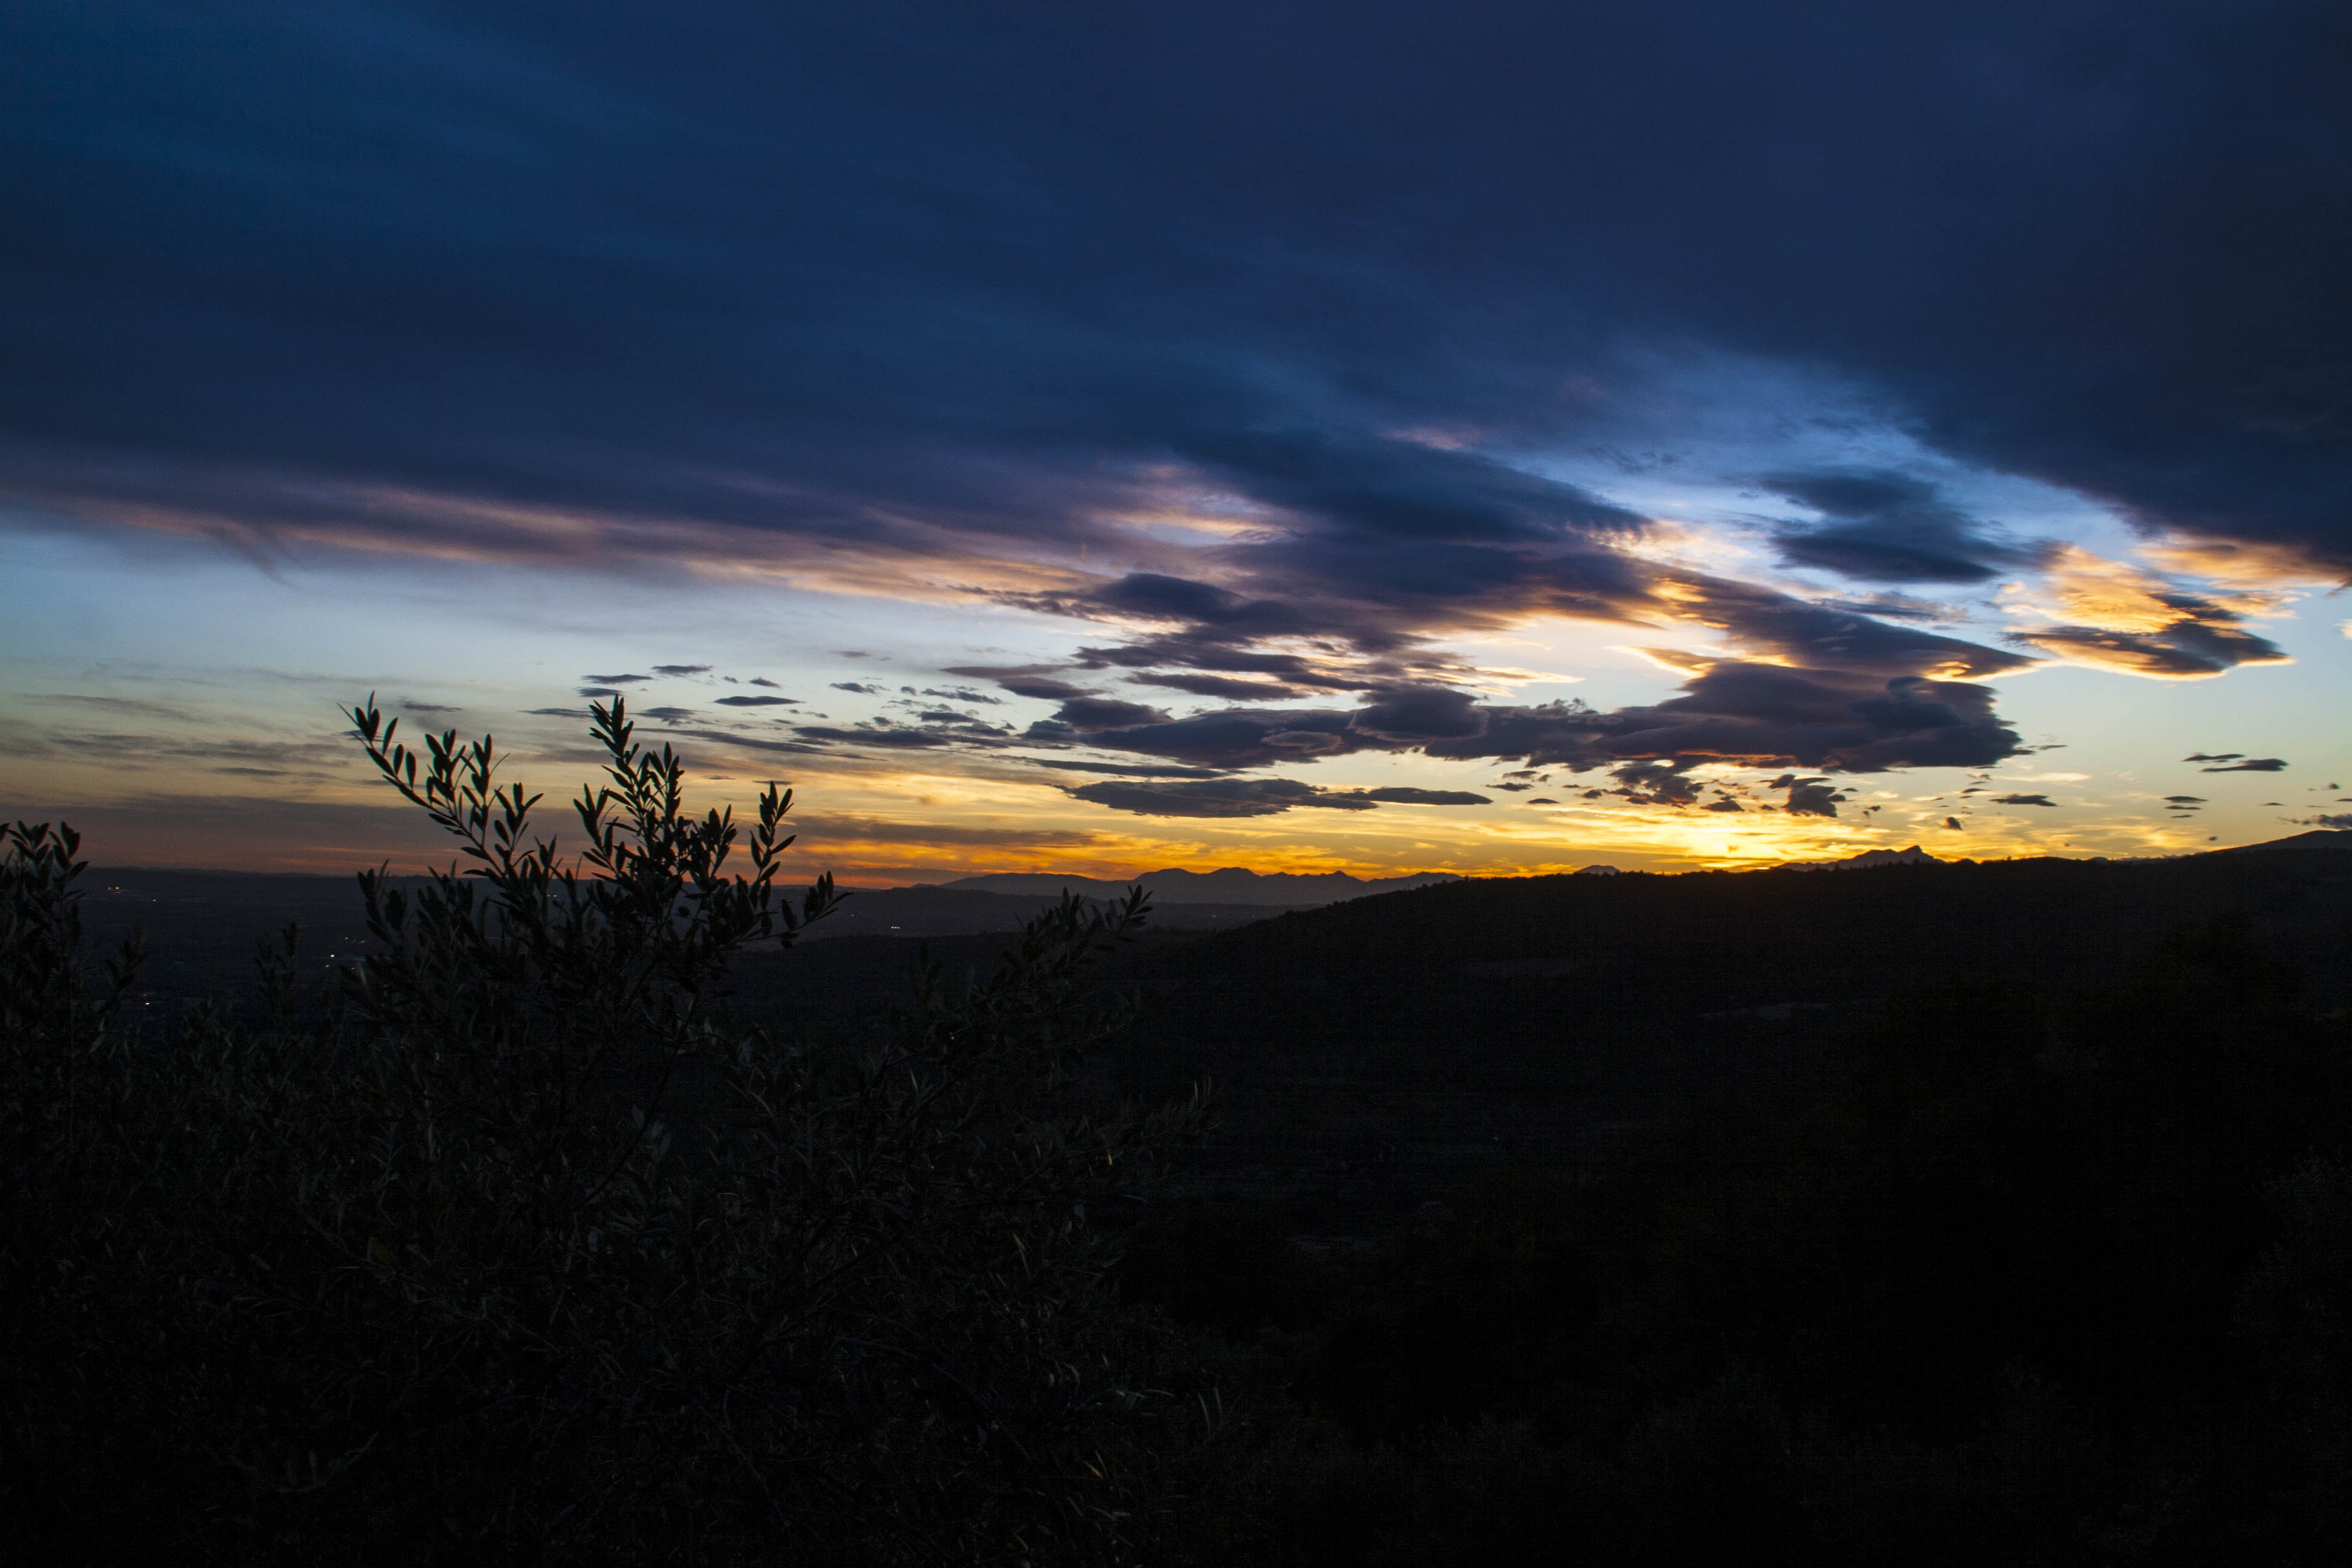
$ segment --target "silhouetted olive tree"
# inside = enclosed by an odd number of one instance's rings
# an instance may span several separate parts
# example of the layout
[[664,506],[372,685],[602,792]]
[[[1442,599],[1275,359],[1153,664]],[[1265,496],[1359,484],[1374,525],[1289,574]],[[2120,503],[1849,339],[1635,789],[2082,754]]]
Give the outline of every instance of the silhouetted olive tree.
[[1159,1352],[1102,1281],[1109,1256],[1086,1205],[1139,1179],[1200,1108],[1088,1115],[1066,1093],[1071,1065],[1115,1023],[1081,995],[1088,953],[1143,921],[1142,894],[1107,912],[1067,900],[1024,928],[993,974],[952,994],[934,973],[887,1044],[772,1039],[729,1016],[723,981],[749,943],[793,938],[836,901],[828,878],[793,905],[775,889],[791,795],[770,786],[747,835],[728,812],[688,815],[679,759],[638,746],[621,701],[594,710],[607,778],[574,804],[587,846],[576,864],[532,832],[537,796],[499,780],[493,742],[439,735],[412,752],[370,700],[349,717],[382,775],[457,838],[469,863],[404,891],[377,872],[361,878],[373,951],[309,1007],[293,984],[294,932],[266,955],[259,1022],[207,1008],[163,1040],[123,1026],[128,952],[96,984],[78,959],[72,834],[18,825],[0,875],[5,1091],[7,1488],[11,1512],[58,1545],[100,1557],[163,1533],[185,1551],[243,1561],[1124,1562],[1204,1423],[1197,1407],[1152,1390]]

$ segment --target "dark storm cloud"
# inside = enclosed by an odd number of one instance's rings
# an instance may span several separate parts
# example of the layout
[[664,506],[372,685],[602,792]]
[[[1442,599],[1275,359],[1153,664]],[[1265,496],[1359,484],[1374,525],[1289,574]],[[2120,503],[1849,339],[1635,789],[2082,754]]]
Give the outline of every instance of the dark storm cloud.
[[735,695],[715,699],[715,705],[742,708],[797,705],[797,700],[770,695],[752,696]]
[[2105,628],[2063,626],[2037,631],[2023,638],[2051,653],[2081,655],[2097,663],[2127,668],[2144,674],[2179,678],[2218,675],[2242,664],[2279,662],[2285,657],[2276,644],[2253,634],[2191,622],[2179,624],[2154,634],[2130,633]]
[[1132,752],[1219,769],[1246,768],[1366,749],[1372,742],[1349,731],[1349,714],[1342,710],[1234,710],[1086,732],[1059,718],[1033,724],[1026,733],[1035,741],[1085,743],[1111,750]]
[[646,674],[625,673],[611,675],[588,675],[582,678],[584,681],[602,686],[618,686],[648,681],[655,678]]
[[[1393,480],[1358,495],[1344,459],[1365,439],[1261,433],[1323,425],[1311,387],[1354,385],[1359,409],[1493,424],[1552,365],[1594,358],[1583,320],[1602,308],[1769,353],[1801,348],[1885,381],[1921,407],[1931,437],[2179,519],[2338,549],[2319,500],[2340,490],[2339,254],[2342,38],[2319,5],[2195,6],[2124,18],[1999,5],[1957,16],[1829,5],[1682,9],[1485,6],[1456,19],[1382,11],[1335,39],[1325,18],[1250,16],[1245,56],[1227,47],[1240,15],[1212,4],[1058,32],[882,5],[817,29],[788,12],[593,27],[445,16],[211,11],[177,27],[179,71],[122,71],[152,14],[124,12],[19,37],[57,89],[16,110],[35,142],[16,265],[43,304],[16,331],[26,384],[10,424],[38,442],[144,447],[181,412],[196,451],[307,470],[348,470],[377,448],[394,475],[468,490],[495,475],[548,499],[840,529],[906,435],[945,437],[887,489],[991,527],[1019,500],[1055,499],[1056,440],[1126,455],[1160,449],[1224,475],[1258,501],[1431,538],[1494,538],[1588,514],[1497,475],[1478,505]],[[793,463],[785,498],[712,477],[775,466],[724,412],[801,408],[835,456]],[[193,377],[127,384],[130,363],[207,365],[259,395],[208,398]],[[1273,374],[1205,370],[1221,343],[1279,342]],[[1047,474],[977,475],[981,451],[1039,452]],[[234,364],[187,352],[244,328]],[[319,213],[320,188],[358,195],[339,222]],[[172,260],[133,244],[168,216]],[[438,374],[461,353],[489,371],[468,384]]]
[[[1013,695],[1045,700],[1062,700],[1098,695],[1090,689],[1060,678],[1066,667],[1051,665],[1030,665],[1014,667],[950,666],[946,674],[992,680]],[[843,689],[879,690],[879,688],[846,687]],[[1100,661],[1092,661],[1090,668],[1100,668]]]
[[1359,669],[1336,668],[1301,655],[1255,650],[1232,647],[1193,635],[1181,634],[1108,647],[1085,647],[1077,649],[1076,668],[1086,669],[1138,668],[1172,663],[1196,669],[1269,677],[1289,687],[1340,691],[1357,689],[1371,679],[1395,679],[1395,666],[1383,670],[1377,660],[1359,660]]
[[1355,811],[1370,810],[1382,804],[1440,805],[1481,805],[1490,804],[1487,798],[1470,792],[1387,786],[1367,790],[1334,791],[1292,779],[1278,778],[1227,778],[1184,782],[1107,781],[1076,787],[1068,792],[1076,799],[1143,815],[1192,817],[1244,817],[1271,816],[1299,807]]
[[1020,760],[1043,768],[1130,777],[1197,779],[1221,776],[1213,770],[1170,765],[1118,764],[1068,759],[1051,759],[1025,757]]
[[1868,470],[1834,470],[1767,475],[1765,486],[1822,514],[1825,521],[1814,526],[1785,528],[1778,537],[1782,560],[1791,565],[1824,568],[1850,577],[1877,582],[1973,584],[1985,581],[2006,570],[2040,563],[2047,550],[2005,543],[1989,537],[1984,524],[1940,499],[1936,486],[1903,474]]
[[2046,795],[2037,794],[2009,794],[1990,797],[1988,804],[2054,807],[2056,804],[2048,798]]
[[1617,787],[1609,793],[1624,796],[1637,804],[1686,806],[1696,803],[1701,784],[1685,771],[1696,759],[1676,758],[1625,763],[1612,770],[1611,775]]
[[1820,779],[1778,781],[1788,789],[1782,810],[1791,815],[1836,818],[1843,797],[1828,781]]
[[1037,700],[1055,700],[1087,698],[1095,695],[1087,689],[1070,682],[1045,677],[1011,677],[999,681],[1003,689],[1015,695]]
[[[1448,541],[1552,545],[1569,540],[1639,536],[1645,525],[1643,517],[1566,483],[1528,473],[1478,454],[1407,440],[1337,437],[1321,431],[1226,431],[1192,437],[1180,450],[1205,469],[1231,479],[1255,501],[1305,516],[1337,521],[1356,542]],[[1401,576],[1392,585],[1411,588]]]
[[2289,766],[2284,760],[2275,758],[2255,758],[2222,765],[2208,766],[2200,770],[2205,773],[2254,772],[2264,773],[2277,773]]
[[1375,809],[1375,802],[1362,795],[1332,792],[1285,777],[1181,782],[1107,781],[1076,787],[1068,793],[1080,800],[1137,814],[1174,817],[1234,818],[1277,815],[1297,806],[1356,811]]
[[[706,664],[658,664],[652,667],[654,674],[666,677],[686,677],[710,672],[711,667]],[[753,684],[763,684],[756,679]]]
[[1602,713],[1571,705],[1489,710],[1486,731],[1467,741],[1433,742],[1424,749],[1437,756],[1522,755],[1531,763],[1588,767],[1613,760],[1676,758],[1869,772],[1898,767],[1982,765],[2020,751],[2016,734],[1997,718],[1989,689],[1969,683],[1905,676],[1880,681],[1863,675],[1728,662],[1708,669],[1685,683],[1680,696],[1660,703]]
[[1415,750],[1446,759],[1517,758],[1532,766],[1561,765],[1575,770],[1664,760],[1683,768],[1703,761],[1873,772],[1900,767],[1984,765],[2021,751],[2017,735],[1996,716],[1989,689],[1966,682],[1725,662],[1685,681],[1681,695],[1659,703],[1603,711],[1572,701],[1528,706],[1481,703],[1465,692],[1433,687],[1391,687],[1355,710],[1292,708],[1228,710],[1171,720],[1139,705],[1099,700],[1076,700],[1026,731],[1031,740],[1137,752],[1220,769],[1249,768],[1359,752]]
[[1062,703],[1050,722],[1085,732],[1133,729],[1141,726],[1165,724],[1169,720],[1168,712],[1147,705],[1098,697],[1076,697]]
[[[534,562],[782,561],[864,585],[921,571],[1043,607],[1139,627],[1094,668],[1279,681],[1290,692],[1442,685],[1459,675],[1423,641],[1540,615],[1706,626],[1826,693],[1801,721],[1762,717],[1727,684],[1595,724],[1488,707],[1476,734],[1177,718],[1144,740],[1272,760],[1379,744],[1474,745],[1516,734],[1601,760],[1686,752],[1864,768],[2006,754],[1988,701],[1953,688],[2024,659],[1888,622],[1923,618],[1900,604],[1817,605],[1631,555],[1643,518],[1541,469],[1546,455],[1677,434],[1654,367],[1721,355],[1807,365],[1860,386],[1907,435],[1946,458],[2040,478],[2255,560],[2352,565],[2352,304],[2339,285],[2352,235],[2352,34],[2317,0],[2103,9],[2023,4],[1368,6],[1339,26],[1319,7],[959,8],[882,4],[829,10],[91,5],[9,17],[9,53],[41,90],[5,95],[12,213],[0,286],[0,486],[63,511],[246,542],[307,541]],[[1869,582],[1973,584],[2029,558],[1918,481],[1866,469],[1802,470],[1771,483],[1819,516],[1781,534],[1788,559]],[[2201,613],[2158,635],[2062,627],[2033,634],[2049,651],[2164,674],[2209,673],[2276,650]],[[1234,526],[1197,550],[1149,547],[1106,521],[1182,504]],[[1060,668],[977,678],[1057,701],[1087,696]]]
[[1791,816],[1837,816],[1837,803],[1842,797],[1828,784],[1817,783],[1800,783],[1788,788],[1788,804],[1780,807]]
[[2019,669],[2036,662],[2031,658],[1904,626],[1891,626],[1874,617],[1741,584],[1683,574],[1671,586],[1696,617],[1727,629],[1750,652],[1778,655],[1806,669],[1837,670],[1880,675],[1944,675],[1979,678]]
[[[1523,757],[1533,764],[1600,765],[1632,758],[1680,757],[1869,771],[1900,766],[1974,766],[2014,754],[2019,738],[1995,717],[1989,689],[1936,676],[2007,671],[2029,662],[2019,656],[1717,579],[1683,574],[1674,581],[1684,605],[1800,668],[1729,660],[1702,668],[1675,700],[1602,714],[1580,705],[1485,705],[1465,691],[1433,682],[1383,682],[1363,674],[1351,683],[1369,688],[1362,708],[1246,708],[1171,721],[1138,704],[1085,695],[1029,731],[1037,741],[1077,741],[1232,770],[1364,750],[1424,750],[1434,757]],[[1135,652],[1170,664],[1189,655],[1162,638]],[[1113,664],[1128,648],[1089,648],[1086,653]],[[1167,603],[1198,608],[1195,599],[1167,592]]]
[[1393,688],[1377,692],[1351,718],[1351,729],[1380,741],[1408,743],[1451,740],[1478,735],[1486,729],[1486,719],[1469,694],[1442,687]]
[[1296,689],[1265,681],[1246,680],[1209,674],[1182,672],[1160,672],[1127,676],[1128,683],[1168,688],[1194,695],[1242,701],[1274,701],[1296,700],[1301,693]]

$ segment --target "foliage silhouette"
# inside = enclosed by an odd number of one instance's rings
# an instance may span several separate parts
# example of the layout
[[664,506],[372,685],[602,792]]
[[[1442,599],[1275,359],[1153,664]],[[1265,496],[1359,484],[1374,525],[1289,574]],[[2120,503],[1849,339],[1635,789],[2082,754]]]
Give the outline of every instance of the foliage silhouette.
[[1072,1067],[1118,1024],[1079,994],[1087,960],[1142,923],[1144,899],[1096,913],[1069,900],[1028,925],[992,975],[953,992],[934,970],[919,976],[918,1003],[885,1044],[770,1039],[730,1016],[724,976],[747,942],[793,938],[835,902],[827,879],[793,908],[774,889],[791,795],[770,786],[748,836],[749,876],[728,868],[741,831],[728,812],[689,816],[679,759],[637,746],[622,701],[595,710],[607,779],[574,805],[588,844],[577,865],[532,833],[533,794],[499,780],[493,742],[440,735],[412,752],[370,700],[349,717],[382,775],[457,838],[467,860],[413,893],[361,878],[374,952],[314,999],[295,985],[296,931],[264,952],[259,1022],[208,1008],[160,1040],[133,1028],[120,1005],[137,956],[122,954],[95,987],[78,956],[75,837],[18,824],[0,873],[6,1210],[0,1273],[7,1330],[5,1496],[17,1538],[93,1562],[152,1550],[234,1561],[1124,1562],[1207,1434],[1206,1405],[1162,1390],[1166,1349],[1104,1282],[1112,1250],[1087,1208],[1146,1182],[1202,1106],[1093,1114],[1067,1092]]
[[[1082,966],[1140,913],[1061,909],[1014,941],[995,976],[960,993],[921,969],[894,1025],[871,994],[904,950],[876,938],[778,952],[829,902],[773,893],[789,796],[770,792],[732,877],[733,820],[687,815],[677,759],[636,751],[619,705],[596,716],[612,766],[577,806],[589,851],[568,865],[530,834],[530,795],[499,783],[488,742],[404,748],[369,704],[352,716],[381,770],[458,837],[470,866],[412,890],[368,878],[371,958],[327,994],[303,994],[290,937],[271,944],[251,1022],[217,1008],[158,1038],[131,1026],[135,953],[83,968],[71,835],[19,826],[0,881],[5,1048],[7,1506],[88,1558],[128,1555],[160,1518],[198,1552],[240,1559],[1127,1562],[1412,1566],[1584,1559],[1613,1563],[2335,1563],[2352,1543],[2352,1022],[2342,1009],[2340,852],[2255,854],[2133,867],[2024,863],[1820,876],[1564,879],[1402,893],[1147,953],[1127,973],[1186,981],[1108,1060],[1110,1083],[1179,1085],[1203,1065],[1260,1094],[1279,1067],[1328,1101],[1375,1081],[1423,1118],[1466,1088],[1526,1099],[1604,1043],[1632,1080],[1657,1076],[1667,1005],[1782,1068],[1712,1075],[1713,1096],[1643,1122],[1598,1163],[1500,1165],[1348,1244],[1261,1184],[1125,1205],[1199,1109],[1088,1116],[1105,1078],[1073,1070],[1115,1023],[1086,999]],[[827,974],[859,994],[809,1008],[806,1037],[771,1041],[733,1017],[729,988]],[[2315,966],[2315,1008],[2268,942]],[[2160,910],[2197,918],[2151,942]]]

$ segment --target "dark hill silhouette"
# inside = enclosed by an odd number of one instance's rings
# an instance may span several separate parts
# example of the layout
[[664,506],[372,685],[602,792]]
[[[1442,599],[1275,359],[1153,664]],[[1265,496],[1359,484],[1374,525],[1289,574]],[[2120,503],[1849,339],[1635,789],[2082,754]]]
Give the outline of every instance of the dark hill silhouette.
[[1260,873],[1239,868],[1221,868],[1205,873],[1172,868],[1147,872],[1128,879],[1103,879],[1049,873],[992,873],[957,879],[939,886],[949,889],[1052,897],[1066,889],[1088,896],[1115,897],[1135,884],[1148,889],[1160,907],[1197,904],[1255,905],[1291,908],[1312,907],[1461,879],[1450,873],[1420,873],[1394,878],[1365,879],[1340,872],[1317,874]]
[[[810,930],[808,941],[827,941],[863,935],[896,936],[901,940],[1013,931],[1058,900],[1059,889],[1046,893],[989,890],[951,884],[856,891],[832,915]],[[1250,901],[1210,902],[1155,899],[1154,926],[1162,931],[1206,931],[1228,929],[1283,913],[1283,907]],[[1080,885],[1073,879],[1071,889],[1101,905],[1115,901],[1124,891],[1122,885],[1104,883]]]
[[2277,850],[2352,850],[2352,831],[2315,829],[2282,839],[2209,852],[2217,855],[2234,855]]
[[[181,1001],[242,985],[249,976],[255,945],[291,922],[300,926],[302,964],[316,969],[353,959],[368,947],[359,898],[349,876],[114,868],[89,872],[84,914],[93,939],[110,946],[136,924],[146,931],[149,958],[142,969],[142,990],[148,1002]],[[831,916],[809,930],[811,942],[870,937],[910,941],[1011,933],[1055,902],[1057,895],[1024,895],[933,886],[854,891]],[[1156,933],[1224,930],[1282,913],[1282,908],[1255,902],[1210,903],[1176,900],[1157,910],[1151,925]],[[904,969],[910,954],[892,947],[877,963],[892,976]],[[402,877],[394,885],[415,887],[425,879]]]
[[1133,967],[1152,999],[1139,1042],[1122,1061],[1120,1089],[1136,1094],[1204,1077],[1222,1085],[1225,1131],[1204,1158],[1213,1178],[1254,1188],[1315,1187],[1361,1215],[1425,1196],[1470,1163],[1505,1155],[1582,1163],[1619,1131],[1728,1084],[1779,1073],[1827,1033],[1866,1018],[1890,993],[1958,973],[2068,988],[2104,981],[2170,927],[2240,909],[2252,916],[2256,940],[2306,972],[2308,1002],[2323,1010],[2352,1000],[2344,954],[2352,926],[2352,857],[2295,840],[2266,848],[2155,861],[2034,860],[1887,865],[1862,877],[1771,872],[1483,879],[1333,905],[1148,952]]
[[[1321,1195],[1332,1229],[1360,1230],[1446,1184],[1466,1165],[1511,1156],[1585,1163],[1625,1130],[1727,1085],[1776,1075],[1903,986],[1962,972],[2021,978],[2061,988],[2101,981],[2168,928],[2235,909],[2249,912],[2259,941],[2306,971],[2310,1004],[2324,1010],[2352,1001],[2344,957],[2352,925],[2352,834],[2312,833],[2265,845],[2157,861],[2037,860],[1883,865],[1864,877],[1759,872],[1465,879],[1288,911],[1263,905],[1160,903],[1151,933],[1115,971],[1146,997],[1139,1033],[1105,1073],[1113,1091],[1154,1094],[1207,1077],[1222,1089],[1224,1129],[1196,1159],[1198,1181]],[[879,1018],[903,998],[917,940],[952,973],[991,963],[1006,933],[1048,900],[956,887],[860,893],[795,952],[755,956],[740,974],[740,1003],[785,1028]],[[306,967],[350,957],[359,944],[358,900],[347,878],[116,870],[92,874],[89,924],[101,942],[136,920],[150,929],[149,997],[158,1005],[247,983],[256,939],[299,920]]]

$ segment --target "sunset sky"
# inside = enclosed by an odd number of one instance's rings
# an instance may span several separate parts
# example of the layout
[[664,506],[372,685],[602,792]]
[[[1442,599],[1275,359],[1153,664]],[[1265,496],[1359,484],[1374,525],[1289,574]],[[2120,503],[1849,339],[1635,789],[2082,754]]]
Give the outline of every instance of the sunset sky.
[[552,807],[591,773],[587,704],[614,695],[739,808],[772,778],[800,791],[798,865],[870,885],[1036,868],[1514,872],[1763,865],[1919,843],[1938,856],[2159,855],[2352,824],[2352,16],[2339,4],[1213,4],[499,5],[23,5],[0,20],[0,816],[72,820],[100,864],[331,870],[445,853],[366,769],[337,709],[373,691],[411,727],[492,732]]

